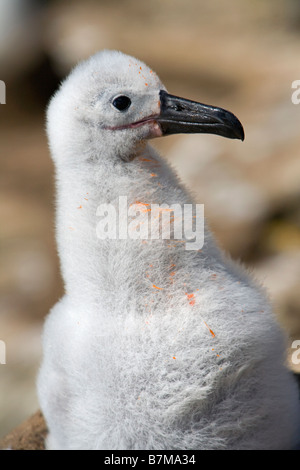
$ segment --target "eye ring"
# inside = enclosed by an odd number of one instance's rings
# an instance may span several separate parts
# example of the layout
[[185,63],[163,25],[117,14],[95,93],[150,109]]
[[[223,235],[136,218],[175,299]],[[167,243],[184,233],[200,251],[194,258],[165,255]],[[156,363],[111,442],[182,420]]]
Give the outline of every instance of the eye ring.
[[125,95],[119,95],[113,99],[112,104],[115,108],[122,112],[128,110],[131,105],[131,101],[129,97]]

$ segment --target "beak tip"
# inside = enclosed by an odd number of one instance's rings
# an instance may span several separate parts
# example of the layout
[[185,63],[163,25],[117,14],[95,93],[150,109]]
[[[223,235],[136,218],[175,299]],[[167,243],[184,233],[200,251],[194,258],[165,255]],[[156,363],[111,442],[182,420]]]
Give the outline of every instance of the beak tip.
[[240,132],[238,138],[243,142],[245,139],[245,133],[243,127],[241,126]]
[[245,137],[245,132],[243,126],[239,120],[236,116],[230,113],[232,118],[231,125],[231,129],[233,133],[234,137],[232,138],[238,139],[242,141],[244,141]]

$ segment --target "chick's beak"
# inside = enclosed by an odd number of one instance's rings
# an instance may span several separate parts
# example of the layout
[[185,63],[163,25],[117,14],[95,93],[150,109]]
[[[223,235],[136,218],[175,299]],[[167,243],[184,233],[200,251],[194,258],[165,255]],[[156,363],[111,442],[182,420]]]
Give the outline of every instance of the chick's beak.
[[239,120],[230,112],[221,108],[203,104],[168,94],[165,90],[160,90],[160,113],[156,120],[159,124],[163,135],[167,135],[179,133],[203,133],[216,134],[227,138],[244,140],[244,132],[243,127]]

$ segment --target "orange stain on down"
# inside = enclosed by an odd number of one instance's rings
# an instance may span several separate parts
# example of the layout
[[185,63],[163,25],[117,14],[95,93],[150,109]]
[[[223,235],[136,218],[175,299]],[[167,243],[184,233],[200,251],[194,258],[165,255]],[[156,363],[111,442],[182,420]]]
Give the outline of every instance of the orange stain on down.
[[188,301],[189,299],[189,303],[191,306],[195,305],[195,298],[194,294],[191,294],[185,293],[187,297]]
[[163,290],[163,288],[161,288],[153,284],[152,287],[159,290]]
[[138,161],[144,162],[148,162],[152,164],[153,165],[160,166],[160,163],[159,162],[155,160],[150,158],[141,157],[137,158],[140,160]]
[[154,162],[154,160],[145,158],[139,158],[140,161],[147,162]]
[[[135,206],[150,206],[150,204],[144,203],[137,201],[136,202],[130,205],[130,207]],[[151,212],[151,208],[145,209],[142,207],[139,208],[140,211],[145,213],[147,212]]]
[[207,327],[210,332],[213,338],[214,337],[216,336],[214,332],[210,329],[206,323],[205,321],[204,323],[206,327]]
[[172,273],[171,271],[169,275],[170,279],[170,283],[173,284],[174,284],[174,277],[176,273],[176,271],[172,271]]
[[82,209],[82,205],[81,204],[78,208],[78,209]]
[[136,205],[143,205],[148,206],[151,204],[140,202],[142,201],[137,201],[132,204],[131,205],[131,206]]
[[173,357],[174,361],[176,358],[174,355]]

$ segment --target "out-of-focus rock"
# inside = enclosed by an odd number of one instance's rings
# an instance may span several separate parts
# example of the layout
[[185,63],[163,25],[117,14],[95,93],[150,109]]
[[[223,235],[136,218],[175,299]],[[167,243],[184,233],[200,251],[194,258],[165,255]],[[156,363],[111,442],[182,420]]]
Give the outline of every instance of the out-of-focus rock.
[[45,421],[41,412],[37,410],[37,412],[25,421],[20,425],[14,429],[0,441],[0,450],[44,450],[45,448],[44,442],[47,432]]
[[38,403],[35,387],[36,377],[38,370],[38,365],[41,355],[41,326],[29,320],[25,317],[22,321],[22,312],[17,312],[16,309],[8,315],[7,311],[2,309],[3,305],[0,305],[1,312],[0,319],[0,324],[1,340],[5,342],[6,350],[6,363],[0,366],[1,370],[0,393],[1,398],[0,409],[1,422],[0,433],[0,437],[10,429],[18,424],[25,419],[37,409]]
[[291,28],[300,32],[300,7],[299,0],[287,0],[287,12],[286,16],[287,20],[287,25],[290,29]]
[[280,321],[292,338],[296,337],[300,338],[300,248],[273,255],[266,259],[261,260],[252,266],[253,271],[257,279],[264,285],[268,292]]
[[105,7],[101,1],[97,4],[92,4],[94,8],[89,8],[91,5],[89,1],[83,3],[74,1],[71,10],[69,2],[60,2],[55,4],[48,13],[48,21],[44,36],[44,42],[47,53],[50,57],[57,73],[62,76],[66,75],[77,62],[89,56],[99,50],[113,47],[114,43],[113,39],[115,35],[111,32],[106,16],[103,17],[102,10]]
[[42,36],[43,32],[42,21],[42,9],[38,2],[33,0],[1,0],[0,5],[0,61],[1,79],[7,81],[14,79],[28,70],[37,62],[42,52]]

